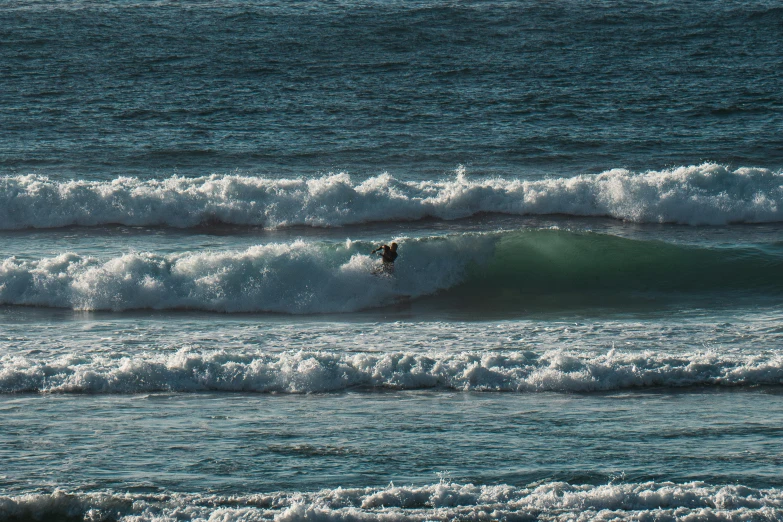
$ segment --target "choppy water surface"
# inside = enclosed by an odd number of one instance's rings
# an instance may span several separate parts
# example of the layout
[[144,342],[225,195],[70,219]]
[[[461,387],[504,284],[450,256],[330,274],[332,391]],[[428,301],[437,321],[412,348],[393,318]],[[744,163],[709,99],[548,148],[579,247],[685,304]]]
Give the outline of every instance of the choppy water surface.
[[365,1],[284,3],[257,1],[176,4],[105,1],[36,2],[16,0],[7,3],[0,20],[3,123],[2,165],[9,171],[89,179],[131,174],[144,177],[248,171],[273,176],[347,170],[366,176],[388,171],[395,175],[430,179],[463,163],[486,173],[570,174],[624,167],[642,170],[712,161],[756,167],[781,166],[781,152],[781,10],[776,1],[597,2],[391,2]]
[[[783,372],[783,186],[780,6],[770,2],[298,2],[36,2],[8,1],[0,14],[0,457],[0,519],[13,520],[783,520],[783,485],[780,478]],[[383,272],[371,249],[396,240],[400,254],[393,275]]]

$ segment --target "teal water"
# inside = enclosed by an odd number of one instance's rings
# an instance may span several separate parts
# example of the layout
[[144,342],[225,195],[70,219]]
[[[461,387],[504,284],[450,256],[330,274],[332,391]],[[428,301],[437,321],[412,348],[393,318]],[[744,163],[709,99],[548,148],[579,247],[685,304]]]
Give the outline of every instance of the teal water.
[[770,1],[668,2],[635,3],[626,1],[554,2],[303,2],[294,4],[260,1],[173,4],[114,1],[31,2],[8,1],[0,17],[2,106],[0,163],[7,172],[44,174],[79,179],[110,179],[119,175],[150,177],[240,172],[276,177],[345,170],[368,177],[387,170],[394,175],[429,180],[463,164],[483,174],[566,175],[623,167],[640,170],[713,161],[732,165],[779,168],[783,160],[780,133],[783,103],[777,80],[781,66],[780,5]]
[[[296,2],[13,1],[0,10],[0,500],[2,520],[782,520],[783,492],[780,476],[783,363],[783,169],[780,29],[783,12],[775,2]],[[394,240],[401,246],[393,275],[380,273],[370,251]]]

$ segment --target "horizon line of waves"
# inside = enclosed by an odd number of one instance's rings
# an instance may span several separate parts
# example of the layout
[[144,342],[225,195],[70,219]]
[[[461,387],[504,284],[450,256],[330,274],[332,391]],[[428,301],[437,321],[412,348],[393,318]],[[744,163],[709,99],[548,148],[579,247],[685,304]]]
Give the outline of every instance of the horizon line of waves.
[[630,239],[595,233],[546,229],[454,234],[419,238],[395,238],[401,249],[394,275],[379,274],[380,260],[367,254],[377,245],[365,241],[268,243],[237,251],[191,252],[171,255],[137,251],[105,260],[71,253],[35,260],[10,258],[0,261],[0,305],[53,307],[81,310],[199,310],[226,313],[250,312],[304,314],[355,312],[428,297],[427,305],[480,309],[492,301],[515,309],[535,306],[537,300],[553,297],[584,296],[631,299],[646,295],[739,296],[779,296],[783,291],[783,254],[778,246],[717,248]]
[[0,177],[0,230],[104,225],[194,227],[211,223],[272,228],[299,226],[330,227],[373,222],[412,221],[432,217],[449,221],[479,214],[602,216],[635,223],[670,223],[696,225],[720,225],[732,223],[766,223],[783,221],[783,173],[761,168],[739,168],[734,170],[722,165],[708,163],[659,171],[635,172],[617,168],[600,174],[532,180],[500,178],[472,179],[461,168],[454,179],[415,182],[399,180],[385,173],[357,183],[346,173],[324,175],[319,178],[280,179],[235,175],[216,175],[194,178],[175,177],[159,180],[142,180],[124,176],[111,181],[56,181],[38,174]]
[[539,354],[531,351],[441,353],[411,353],[407,352],[342,354],[328,351],[307,351],[272,353],[196,352],[188,347],[171,354],[145,354],[120,358],[102,356],[71,354],[52,360],[38,360],[20,356],[3,356],[0,360],[0,393],[50,393],[129,394],[153,392],[237,392],[298,394],[338,392],[350,389],[433,390],[534,393],[543,392],[582,393],[651,388],[780,386],[783,382],[783,357],[777,354],[745,356],[710,353],[662,354],[648,352],[621,352],[613,349],[605,353],[580,354],[554,350]]
[[462,484],[443,481],[439,483],[421,486],[400,486],[323,489],[317,492],[283,492],[225,496],[202,494],[167,493],[128,493],[110,492],[72,493],[59,489],[51,493],[36,493],[0,496],[0,518],[15,520],[86,517],[97,519],[148,521],[174,518],[236,520],[336,520],[422,521],[429,520],[595,520],[687,519],[710,520],[779,520],[783,515],[783,491],[777,488],[760,489],[741,485],[712,485],[701,482],[678,483],[668,482],[612,483],[601,485],[582,485],[563,482],[549,482],[527,486]]

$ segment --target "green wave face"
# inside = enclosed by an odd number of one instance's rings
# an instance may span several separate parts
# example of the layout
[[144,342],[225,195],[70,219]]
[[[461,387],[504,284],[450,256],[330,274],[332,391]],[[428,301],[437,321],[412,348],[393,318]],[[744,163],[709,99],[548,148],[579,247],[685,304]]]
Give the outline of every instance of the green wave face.
[[368,254],[375,244],[364,241],[336,243],[298,241],[255,245],[242,251],[189,252],[172,256],[142,251],[104,259],[71,253],[36,260],[9,258],[0,262],[0,305],[41,306],[89,310],[184,309],[225,312],[272,312],[298,314],[354,312],[415,302],[439,310],[457,309],[480,316],[487,307],[503,315],[518,315],[521,310],[546,307],[570,309],[575,306],[625,306],[630,304],[698,299],[710,306],[709,299],[729,304],[732,299],[755,299],[780,305],[783,294],[783,248],[771,241],[759,246],[723,247],[710,244],[688,245],[619,237],[607,234],[546,229],[526,229],[507,232],[467,232],[419,238],[397,238],[401,254],[393,275],[379,276],[380,260]]
[[528,309],[543,306],[621,305],[625,302],[657,301],[687,297],[707,300],[757,296],[776,299],[783,295],[783,253],[776,248],[762,247],[727,248],[685,245],[625,238],[593,233],[580,233],[558,230],[530,230],[502,234],[496,242],[494,254],[486,264],[471,263],[464,283],[440,296],[454,303],[470,303],[479,308],[489,306],[496,309]]

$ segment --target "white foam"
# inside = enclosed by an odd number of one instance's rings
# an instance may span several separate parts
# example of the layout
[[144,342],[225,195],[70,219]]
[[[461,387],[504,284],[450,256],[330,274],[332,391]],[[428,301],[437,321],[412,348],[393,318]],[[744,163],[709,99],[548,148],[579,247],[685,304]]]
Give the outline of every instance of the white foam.
[[345,172],[313,179],[277,179],[232,175],[218,175],[196,178],[173,177],[159,181],[122,177],[109,182],[76,180],[64,182],[37,175],[9,176],[0,179],[0,229],[110,224],[190,227],[209,222],[276,227],[303,225],[326,227],[377,221],[416,220],[429,216],[452,220],[482,212],[519,215],[558,214],[581,216],[608,216],[634,222],[701,224],[783,222],[783,173],[757,168],[730,169],[714,163],[666,170],[636,173],[620,168],[600,174],[527,181],[516,179],[469,179],[462,171],[452,180],[417,182],[399,180],[384,174],[356,184]]
[[194,309],[227,312],[249,312],[253,311],[299,313],[344,312],[391,304],[399,297],[417,297],[450,287],[461,280],[469,263],[492,255],[495,238],[489,234],[458,237],[399,241],[406,260],[399,263],[394,277],[376,274],[381,260],[368,255],[372,247],[369,243],[349,242],[339,245],[315,244],[297,240],[293,243],[259,245],[240,252],[203,252],[166,256],[149,253],[131,253],[105,261],[70,253],[39,260],[6,259],[0,263],[0,304],[62,307],[83,310],[172,309]]
[[172,354],[147,353],[119,358],[105,355],[68,354],[55,359],[40,359],[10,355],[0,358],[0,392],[95,393],[139,393],[157,391],[195,392],[210,391],[297,393],[326,392],[361,387],[409,390],[425,388],[495,392],[589,392],[651,387],[783,385],[783,355],[752,356],[693,353],[670,355],[650,352],[622,353],[613,350],[603,354],[550,351],[540,354],[528,351],[488,352],[429,352],[351,353],[324,351],[269,352],[250,350],[214,351],[202,352],[192,348],[184,348]]
[[354,488],[327,489],[316,492],[284,492],[226,497],[194,494],[68,493],[59,489],[49,494],[38,493],[13,496],[0,496],[0,518],[31,519],[39,520],[58,517],[81,517],[92,520],[108,518],[124,521],[195,520],[248,521],[270,520],[285,521],[312,520],[372,521],[477,520],[715,520],[719,521],[776,520],[783,518],[783,492],[778,489],[760,489],[739,485],[717,486],[696,482],[679,484],[668,482],[627,483],[600,485],[573,485],[563,482],[551,482],[535,486],[483,485],[442,483],[418,487]]

